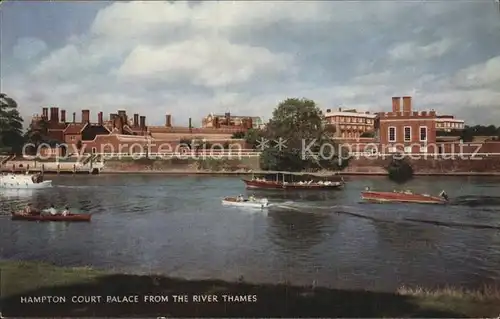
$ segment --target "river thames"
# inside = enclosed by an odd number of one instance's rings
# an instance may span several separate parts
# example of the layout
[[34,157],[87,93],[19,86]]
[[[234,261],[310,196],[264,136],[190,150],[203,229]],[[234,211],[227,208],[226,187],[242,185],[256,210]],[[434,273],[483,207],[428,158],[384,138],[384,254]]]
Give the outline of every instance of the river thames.
[[[418,177],[402,187],[418,192],[437,193],[445,189],[453,202],[446,206],[363,204],[359,202],[360,192],[367,186],[381,191],[398,188],[384,177],[348,177],[345,189],[332,191],[261,191],[247,192],[239,177],[143,175],[102,175],[97,176],[53,176],[54,188],[42,190],[0,190],[0,259],[45,261],[64,266],[88,266],[138,273],[156,273],[193,279],[212,278],[253,282],[281,282],[342,288],[392,291],[403,285],[433,287],[448,285],[459,285],[471,288],[500,283],[500,178],[434,177]],[[70,205],[73,211],[93,212],[92,223],[41,223],[9,220],[9,212],[29,202],[38,207]],[[222,207],[221,197],[241,194],[267,196],[273,206],[264,211],[248,208]],[[498,226],[492,229],[482,229],[479,225]]]

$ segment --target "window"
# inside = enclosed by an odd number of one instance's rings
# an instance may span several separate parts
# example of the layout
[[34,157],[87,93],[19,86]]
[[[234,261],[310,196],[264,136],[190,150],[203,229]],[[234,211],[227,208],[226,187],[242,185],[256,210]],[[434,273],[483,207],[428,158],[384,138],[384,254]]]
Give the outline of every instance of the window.
[[396,127],[389,127],[388,136],[388,138],[389,142],[395,142],[396,140]]
[[404,129],[404,141],[406,142],[410,142],[411,140],[411,127],[407,126],[405,126]]
[[420,141],[422,141],[426,142],[427,140],[427,127],[420,127]]
[[95,154],[96,152],[96,147],[93,147],[92,149],[92,153]]
[[70,139],[71,141],[75,140],[75,136],[71,136]]

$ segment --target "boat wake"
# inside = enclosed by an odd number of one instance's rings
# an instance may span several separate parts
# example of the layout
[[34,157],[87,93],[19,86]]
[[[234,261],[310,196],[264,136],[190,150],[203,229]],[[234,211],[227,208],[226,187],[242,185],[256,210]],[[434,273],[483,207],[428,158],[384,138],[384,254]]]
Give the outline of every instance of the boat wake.
[[401,219],[390,219],[370,216],[364,214],[346,211],[335,211],[334,213],[346,215],[353,217],[360,218],[377,222],[389,223],[396,224],[402,224],[417,223],[426,224],[444,227],[457,228],[482,229],[489,229],[500,230],[500,225],[483,224],[471,223],[467,223],[447,221],[429,220],[423,219],[402,217]]
[[488,196],[480,195],[474,196],[476,195],[471,195],[469,196],[461,196],[454,199],[451,203],[453,205],[467,206],[471,207],[486,206],[499,206],[500,208],[500,196]]

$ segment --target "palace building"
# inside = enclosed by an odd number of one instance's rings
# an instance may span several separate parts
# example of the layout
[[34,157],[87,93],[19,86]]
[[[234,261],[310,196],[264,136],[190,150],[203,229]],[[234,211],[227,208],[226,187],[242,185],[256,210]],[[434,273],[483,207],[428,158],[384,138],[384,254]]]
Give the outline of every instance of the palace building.
[[368,112],[357,112],[356,109],[350,109],[344,110],[340,107],[337,112],[330,109],[327,109],[324,115],[327,123],[335,126],[336,130],[335,136],[343,138],[359,138],[363,133],[374,132],[374,126],[376,114],[371,114]]
[[217,114],[211,113],[202,119],[202,128],[239,128],[244,131],[250,128],[258,129],[262,127],[264,123],[261,117],[249,116],[237,116],[233,115],[229,112],[222,114]]

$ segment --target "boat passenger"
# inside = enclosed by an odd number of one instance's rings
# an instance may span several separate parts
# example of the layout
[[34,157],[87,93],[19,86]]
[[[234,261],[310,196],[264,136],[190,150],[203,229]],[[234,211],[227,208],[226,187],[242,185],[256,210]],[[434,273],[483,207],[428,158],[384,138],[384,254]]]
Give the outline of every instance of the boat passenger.
[[244,200],[243,195],[240,194],[237,198],[238,203],[239,202],[243,202]]
[[52,204],[49,209],[44,210],[45,213],[50,213],[48,214],[55,216],[53,215],[57,215],[57,211],[54,206],[53,204]]
[[23,214],[26,215],[31,215],[33,213],[32,204],[30,203],[28,203],[26,207],[24,209]]
[[70,213],[69,211],[69,207],[67,206],[66,205],[65,209],[61,214],[62,216],[66,216]]
[[249,198],[250,201],[255,201],[256,199],[254,195],[251,195]]

